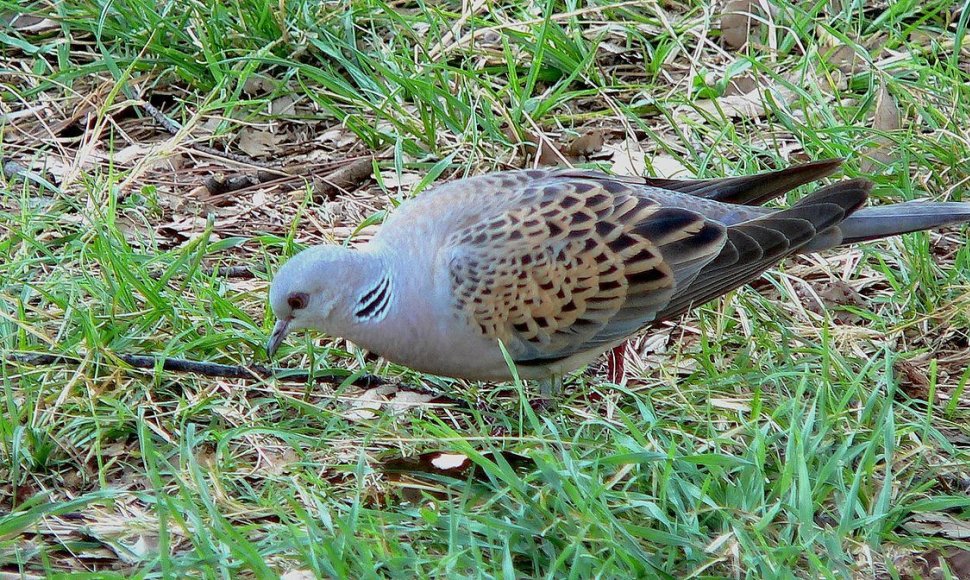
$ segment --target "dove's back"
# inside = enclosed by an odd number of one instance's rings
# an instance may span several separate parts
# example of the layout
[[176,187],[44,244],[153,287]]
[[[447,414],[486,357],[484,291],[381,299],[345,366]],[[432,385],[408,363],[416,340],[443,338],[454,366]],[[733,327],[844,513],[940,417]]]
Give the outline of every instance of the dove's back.
[[[638,178],[615,178],[596,172],[572,170],[531,170],[489,174],[446,184],[402,205],[374,239],[375,246],[387,256],[403,304],[425,302],[426,307],[398,311],[388,326],[403,332],[383,354],[426,372],[483,379],[508,378],[509,371],[497,345],[501,340],[527,378],[560,374],[579,366],[649,324],[670,318],[743,284],[841,222],[864,202],[869,185],[861,180],[847,181],[818,191],[788,210],[772,210],[735,204],[654,184]],[[808,179],[803,169],[781,187],[766,188],[761,180],[759,197],[771,198]],[[732,187],[699,191],[731,191],[736,199],[750,198],[735,182]]]

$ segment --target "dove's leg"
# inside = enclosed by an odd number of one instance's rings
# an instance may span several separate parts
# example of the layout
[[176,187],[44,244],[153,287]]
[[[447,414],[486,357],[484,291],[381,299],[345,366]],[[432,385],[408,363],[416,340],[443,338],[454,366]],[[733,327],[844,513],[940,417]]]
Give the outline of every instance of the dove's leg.
[[558,399],[562,389],[563,379],[561,375],[553,375],[552,377],[538,381],[539,389],[539,397],[532,402],[532,407],[538,412],[554,410],[558,407]]
[[624,342],[610,350],[607,354],[607,381],[620,386],[625,377],[625,355],[627,342]]
[[544,399],[554,399],[558,398],[562,390],[563,379],[561,375],[554,375],[550,378],[539,381],[540,397]]

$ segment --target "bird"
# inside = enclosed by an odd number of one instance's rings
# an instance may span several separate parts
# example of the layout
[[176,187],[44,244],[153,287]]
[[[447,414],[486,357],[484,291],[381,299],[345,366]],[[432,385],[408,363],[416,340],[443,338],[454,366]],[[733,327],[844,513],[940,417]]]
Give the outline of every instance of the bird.
[[345,339],[389,360],[421,372],[460,379],[499,382],[518,378],[538,382],[543,399],[555,397],[565,375],[582,367],[644,330],[676,318],[753,280],[788,257],[911,232],[970,222],[970,202],[913,202],[865,206],[873,184],[866,178],[844,179],[818,188],[786,208],[763,207],[768,202],[838,171],[844,159],[828,159],[750,175],[704,179],[673,179],[611,175],[593,170],[569,168],[528,169],[488,173],[444,183],[401,203],[369,242],[356,248],[320,244],[299,252],[281,266],[270,284],[269,303],[276,320],[265,349],[271,359],[289,332],[308,328]]

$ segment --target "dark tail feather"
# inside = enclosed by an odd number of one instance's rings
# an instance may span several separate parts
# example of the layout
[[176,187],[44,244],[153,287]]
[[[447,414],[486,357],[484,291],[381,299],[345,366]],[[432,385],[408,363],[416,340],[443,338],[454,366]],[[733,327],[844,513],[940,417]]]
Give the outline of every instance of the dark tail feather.
[[818,180],[835,172],[842,163],[843,159],[831,159],[802,164],[779,170],[744,176],[703,180],[685,180],[644,177],[644,184],[689,194],[726,203],[744,205],[761,205],[802,185]]
[[824,232],[802,251],[817,251],[841,245],[847,245],[917,231],[933,229],[946,226],[970,223],[970,202],[916,202],[862,208],[855,212],[835,228]]
[[666,306],[657,313],[655,320],[666,320],[682,313],[694,305],[702,304],[754,279],[789,255],[803,251],[806,246],[814,243],[819,233],[835,229],[865,203],[872,184],[864,179],[851,179],[828,185],[808,195],[791,208],[773,211],[760,217],[727,227],[727,239],[718,256],[703,267],[692,281],[674,295]]

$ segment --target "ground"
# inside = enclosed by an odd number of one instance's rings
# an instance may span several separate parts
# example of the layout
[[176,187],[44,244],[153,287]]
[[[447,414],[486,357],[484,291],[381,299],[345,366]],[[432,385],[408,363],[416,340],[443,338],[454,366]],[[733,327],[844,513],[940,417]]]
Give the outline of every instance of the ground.
[[[343,577],[393,576],[574,577],[970,577],[970,429],[970,258],[966,227],[913,235],[788,261],[756,282],[632,343],[623,386],[606,384],[601,364],[569,379],[558,412],[535,415],[523,385],[476,384],[425,376],[381,361],[342,341],[312,334],[290,337],[276,366],[331,375],[327,382],[250,375],[272,323],[265,306],[268,281],[281,262],[307,244],[364,242],[396,205],[438,182],[505,168],[559,163],[670,177],[737,175],[814,159],[844,157],[842,176],[871,176],[876,204],[912,199],[961,200],[970,181],[970,54],[965,35],[970,12],[944,1],[786,3],[768,0],[561,3],[256,0],[0,2],[0,100],[3,170],[0,186],[0,371],[0,572],[29,578],[77,569],[122,576]],[[132,368],[135,355],[231,365],[242,379],[162,368]],[[360,388],[362,374],[389,381],[376,389]]]

